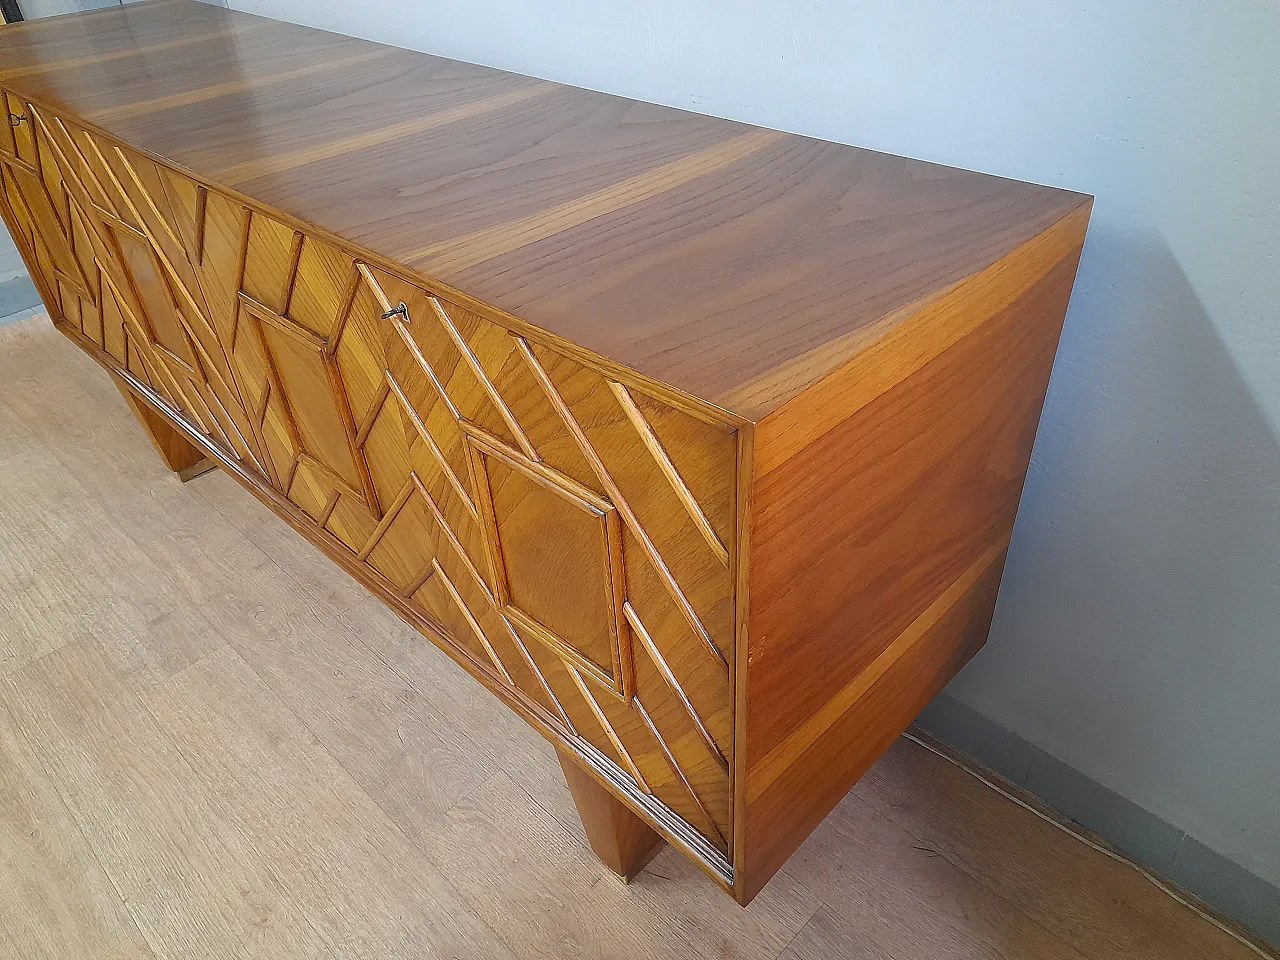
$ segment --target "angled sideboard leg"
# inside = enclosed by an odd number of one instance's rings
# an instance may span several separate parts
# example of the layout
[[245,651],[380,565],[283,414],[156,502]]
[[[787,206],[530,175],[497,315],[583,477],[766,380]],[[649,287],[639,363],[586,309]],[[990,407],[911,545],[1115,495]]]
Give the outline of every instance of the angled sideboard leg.
[[563,774],[571,792],[593,851],[604,864],[626,881],[632,880],[662,848],[664,840],[582,768],[578,761],[561,750],[557,750]]
[[131,389],[118,378],[112,380],[165,463],[184,483],[217,467],[216,461],[208,457],[146,403],[135,396]]

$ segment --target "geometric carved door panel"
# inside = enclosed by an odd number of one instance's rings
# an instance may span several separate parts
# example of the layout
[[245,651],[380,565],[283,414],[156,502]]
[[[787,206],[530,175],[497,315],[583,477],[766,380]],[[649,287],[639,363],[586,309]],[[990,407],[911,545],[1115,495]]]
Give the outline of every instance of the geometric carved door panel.
[[175,232],[173,214],[159,167],[149,160],[27,105],[44,190],[65,212],[66,233],[77,265],[91,262],[99,290],[92,325],[83,304],[78,312],[68,309],[68,297],[62,296],[63,314],[96,343],[168,399],[197,428],[231,456],[260,471],[261,459],[246,430],[248,425],[226,354],[209,317],[209,310],[187,250]]
[[731,428],[655,398],[640,385],[528,338],[185,176],[50,114],[28,109],[33,163],[29,166],[0,139],[0,171],[7,196],[33,199],[14,218],[28,234],[67,322],[159,393],[193,426],[297,506],[435,627],[440,640],[561,733],[598,753],[726,857],[731,821],[733,579],[731,559],[737,436]]
[[[27,146],[0,170],[5,194],[29,248],[33,251],[36,262],[35,279],[68,313],[78,317],[80,299],[88,300],[91,307],[96,303],[95,285],[89,279],[95,276],[91,256],[86,267],[73,251],[72,223],[61,191],[56,184],[51,191],[42,176],[33,136]],[[25,114],[19,126],[24,134],[28,133],[29,119]],[[34,162],[28,164],[24,157],[31,157]]]
[[[376,525],[383,512],[364,457],[338,352],[346,354],[360,331],[347,328],[349,294],[356,274],[354,260],[322,241],[301,235],[259,212],[243,211],[243,266],[235,321],[230,332],[234,362],[269,459],[271,479],[276,487],[324,527],[336,512],[350,546],[354,530]],[[360,370],[352,370],[352,380],[360,380]]]
[[[423,584],[422,606],[461,636],[469,631],[485,640],[519,687],[498,643],[524,660],[569,733],[590,743],[727,855],[730,831],[729,770],[732,716],[728,663],[733,621],[729,554],[736,439],[730,429],[692,417],[424,289],[368,267],[363,274],[387,317],[382,322],[387,381],[409,440],[409,461],[439,536],[453,547]],[[454,576],[447,561],[466,570]],[[459,583],[473,587],[463,598]]]

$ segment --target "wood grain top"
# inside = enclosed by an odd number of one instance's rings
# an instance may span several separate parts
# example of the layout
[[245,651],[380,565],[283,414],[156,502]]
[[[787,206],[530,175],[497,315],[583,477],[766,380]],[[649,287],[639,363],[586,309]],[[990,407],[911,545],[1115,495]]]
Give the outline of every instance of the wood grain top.
[[1085,196],[702,116],[314,30],[185,0],[151,2],[0,28],[0,85],[72,115],[161,158],[538,327],[750,420],[758,420],[870,345],[902,319],[1088,202]]

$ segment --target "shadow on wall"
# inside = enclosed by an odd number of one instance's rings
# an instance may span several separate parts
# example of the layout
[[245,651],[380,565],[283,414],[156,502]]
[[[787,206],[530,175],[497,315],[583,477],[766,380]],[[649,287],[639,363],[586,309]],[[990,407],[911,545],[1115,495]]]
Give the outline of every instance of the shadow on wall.
[[1273,884],[1280,884],[1280,755],[1276,751],[1275,685],[1280,665],[1280,444],[1176,259],[1160,235],[1095,218],[1059,354],[988,646],[948,689],[953,696],[1208,845]]

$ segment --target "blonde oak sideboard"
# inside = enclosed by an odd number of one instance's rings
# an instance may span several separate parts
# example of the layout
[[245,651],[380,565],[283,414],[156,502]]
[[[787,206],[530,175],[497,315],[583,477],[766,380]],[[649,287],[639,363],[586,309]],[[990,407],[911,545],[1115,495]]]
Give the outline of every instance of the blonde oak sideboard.
[[0,29],[2,212],[58,329],[109,372],[167,464],[186,478],[214,463],[228,472],[554,743],[595,853],[620,875],[631,877],[666,839],[745,905],[919,711],[985,641],[1040,412],[1089,217],[1091,197],[705,117],[179,0],[154,1]]

